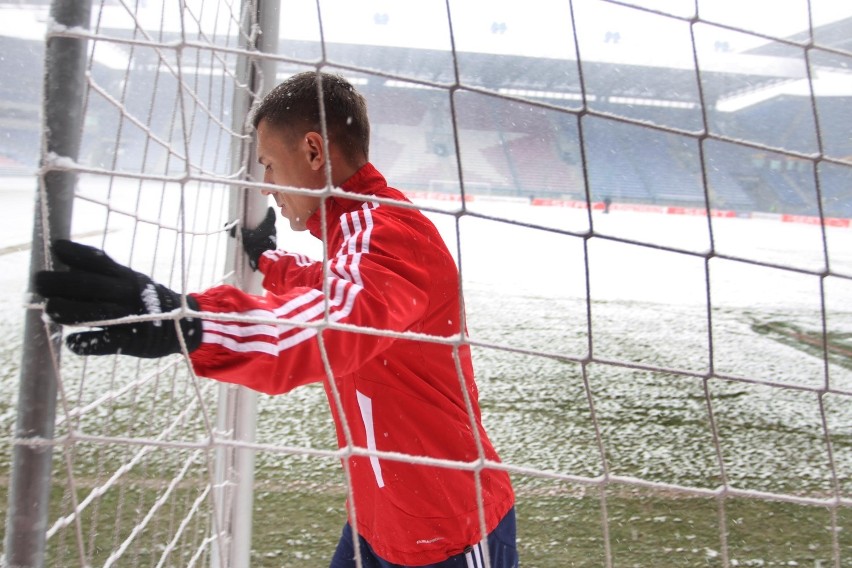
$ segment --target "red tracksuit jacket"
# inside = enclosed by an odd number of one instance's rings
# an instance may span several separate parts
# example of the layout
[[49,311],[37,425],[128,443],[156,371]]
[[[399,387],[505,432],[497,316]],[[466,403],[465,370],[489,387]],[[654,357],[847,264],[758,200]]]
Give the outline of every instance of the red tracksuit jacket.
[[[323,275],[323,263],[281,251],[267,251],[259,261],[266,297],[249,295],[231,286],[219,286],[195,295],[201,310],[288,321],[277,325],[205,320],[202,344],[190,357],[198,375],[238,384],[269,394],[283,393],[303,384],[324,381],[341,448],[346,446],[346,424],[354,446],[370,450],[464,462],[479,460],[475,428],[486,460],[500,461],[481,423],[469,347],[407,338],[394,338],[351,330],[323,330],[298,324],[323,322],[327,309],[329,321],[360,327],[421,334],[441,338],[458,335],[462,328],[458,270],[435,226],[416,209],[334,196],[325,201],[328,248],[327,274]],[[354,526],[379,556],[392,563],[418,565],[438,562],[481,540],[478,501],[474,472],[405,462],[378,456],[353,456],[349,460],[355,509]],[[505,471],[486,468],[481,471],[481,494],[488,533],[515,503],[509,477]],[[368,163],[341,186],[352,194],[407,201],[400,192],[387,186],[384,177]],[[344,412],[341,416],[320,355],[323,344]],[[322,217],[320,209],[306,223],[313,236],[322,238]],[[463,381],[475,418],[469,416],[461,386]]]

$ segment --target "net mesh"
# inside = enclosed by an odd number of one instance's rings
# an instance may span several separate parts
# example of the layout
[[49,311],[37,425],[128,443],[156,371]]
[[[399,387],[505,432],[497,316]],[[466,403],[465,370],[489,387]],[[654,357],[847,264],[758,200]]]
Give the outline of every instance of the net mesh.
[[[409,194],[441,230],[461,269],[468,333],[452,340],[473,346],[483,419],[503,464],[459,463],[458,468],[505,467],[517,491],[520,554],[525,565],[642,565],[848,565],[849,555],[852,365],[852,279],[849,140],[850,46],[843,38],[852,14],[828,0],[785,3],[785,17],[765,17],[779,10],[768,2],[754,15],[727,2],[496,2],[471,10],[456,2],[420,2],[409,6],[324,0],[283,4],[277,53],[259,57],[277,63],[277,79],[314,68],[343,74],[367,97],[373,129],[371,159],[393,185]],[[229,153],[251,137],[231,105],[236,91],[248,89],[237,73],[244,16],[234,2],[101,2],[91,31],[48,29],[49,33],[91,38],[83,149],[77,164],[48,155],[44,167],[79,171],[73,234],[176,290],[195,291],[232,278],[225,264],[230,191],[249,170]],[[153,361],[63,356],[57,428],[54,509],[47,534],[51,565],[206,565],[227,537],[216,522],[217,479],[216,448],[234,447],[215,426],[217,392],[213,382],[193,377],[182,357]],[[322,388],[318,385],[258,400],[256,443],[240,446],[256,450],[252,565],[312,566],[326,561],[338,539],[347,488],[339,458],[369,450],[338,446]],[[283,231],[281,246],[322,259],[323,245]],[[430,457],[378,454],[380,458],[431,464]]]

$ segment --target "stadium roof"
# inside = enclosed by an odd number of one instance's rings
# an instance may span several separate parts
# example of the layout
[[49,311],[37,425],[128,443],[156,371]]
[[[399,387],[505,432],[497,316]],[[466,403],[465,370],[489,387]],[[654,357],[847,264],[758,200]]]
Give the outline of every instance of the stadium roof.
[[[808,80],[808,71],[803,49],[784,43],[768,43],[745,52],[732,51],[726,41],[705,39],[702,50],[693,49],[691,41],[682,41],[676,46],[678,53],[657,53],[653,50],[637,51],[605,34],[598,43],[582,43],[579,59],[575,53],[562,58],[465,51],[457,52],[457,66],[461,84],[495,91],[534,91],[551,98],[558,105],[558,94],[566,100],[576,100],[584,90],[589,97],[601,92],[611,97],[641,97],[677,102],[698,102],[699,96],[695,59],[699,62],[702,90],[707,100],[715,101],[744,92],[772,88],[785,88],[787,93],[796,93],[798,83]],[[327,43],[324,54],[317,42],[281,39],[278,55],[301,60],[324,60],[341,66],[369,70],[396,78],[446,85],[454,84],[456,69],[451,52],[446,50],[357,43]],[[852,95],[852,73],[847,78],[848,64],[833,55],[833,59],[813,57],[811,63],[833,71],[821,77],[834,86],[825,88],[824,93]],[[852,40],[852,17],[814,29],[814,35],[829,52],[847,48]],[[296,66],[283,65],[283,74]],[[798,34],[787,41],[802,41]]]
[[[800,30],[773,43],[768,36],[755,35],[703,22],[693,24],[684,14],[665,15],[605,2],[526,0],[522,3],[498,0],[465,11],[466,4],[452,1],[453,37],[449,32],[445,0],[427,0],[403,5],[387,0],[367,0],[354,4],[346,0],[323,0],[322,50],[315,2],[288,2],[280,20],[279,55],[295,62],[281,65],[282,74],[298,68],[297,60],[309,64],[319,62],[372,72],[389,78],[453,86],[457,71],[462,85],[500,92],[533,93],[555,104],[575,105],[581,94],[693,103],[700,100],[695,62],[699,63],[702,93],[707,100],[716,101],[749,91],[785,88],[789,93],[801,88],[795,85],[809,78],[803,50],[787,42],[806,45],[812,34]],[[852,90],[847,74],[852,53],[852,14],[814,27],[813,40],[828,50],[831,57],[812,57],[812,63],[835,70],[824,93],[848,95]],[[43,37],[47,17],[43,6],[35,5],[1,6],[0,35],[32,39]],[[119,5],[104,5],[102,30],[118,36],[129,34],[133,23]],[[121,46],[102,42],[95,54],[96,62],[120,70],[128,59]],[[782,21],[784,29],[800,29],[809,13],[784,15],[780,9],[772,20]],[[155,17],[160,25],[157,0],[149,0],[146,10],[133,17]],[[849,14],[843,3],[834,3],[835,15]],[[174,10],[176,5],[163,4],[163,10]]]

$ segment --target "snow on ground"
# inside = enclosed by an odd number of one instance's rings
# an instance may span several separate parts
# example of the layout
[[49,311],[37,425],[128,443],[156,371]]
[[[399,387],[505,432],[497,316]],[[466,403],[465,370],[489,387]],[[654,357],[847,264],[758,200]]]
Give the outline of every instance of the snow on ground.
[[[718,486],[720,474],[702,379],[712,371],[744,381],[713,378],[707,384],[729,481],[741,487],[773,491],[828,493],[832,478],[821,425],[823,408],[832,439],[836,472],[841,480],[852,478],[852,410],[847,393],[852,392],[849,358],[832,358],[827,368],[821,358],[755,329],[779,321],[806,333],[822,331],[820,276],[806,272],[823,270],[822,234],[817,227],[762,219],[712,219],[717,254],[797,269],[789,270],[709,256],[710,240],[706,218],[630,212],[593,213],[594,236],[589,236],[589,214],[579,210],[531,206],[519,202],[481,202],[472,203],[470,216],[440,213],[453,205],[423,202],[460,264],[485,422],[506,463],[575,475],[599,476],[602,467],[580,361],[590,360],[587,378],[611,472],[657,481],[707,487]],[[29,243],[35,180],[6,181],[0,191],[0,220],[5,228],[0,239],[0,304],[3,370],[0,386],[9,404],[0,408],[4,430],[10,432],[17,388],[28,252],[6,248]],[[280,446],[332,449],[334,440],[322,389],[308,387],[285,397],[259,397],[258,442]],[[152,266],[163,280],[178,282],[171,256],[178,242],[162,236],[156,263],[151,264],[154,228],[121,215],[111,217],[106,248],[121,261],[133,258],[135,267]],[[181,379],[177,395],[160,384],[133,397],[168,397],[167,410],[139,422],[140,405],[110,405],[110,428],[136,421],[134,435],[154,436],[193,393]],[[126,183],[114,188],[86,185],[89,197],[106,199],[143,220],[159,216],[174,224],[176,205],[169,192],[145,191],[146,201],[135,203],[136,187]],[[319,482],[338,479],[339,471],[333,460],[294,459],[278,452],[258,454],[258,476],[290,475]],[[824,278],[826,325],[829,333],[852,334],[852,287],[846,279]],[[68,372],[79,387],[79,405],[118,388],[110,366],[92,362],[87,382]],[[852,229],[828,228],[826,233],[832,272],[852,275]],[[222,227],[227,213],[217,210],[218,197],[203,192],[190,197],[190,226]],[[211,279],[222,263],[205,257],[221,256],[222,242],[204,253],[194,248],[191,289]],[[305,233],[294,234],[279,223],[280,246],[319,257],[322,247]],[[77,204],[74,232],[84,232],[105,223],[96,206]],[[82,421],[90,433],[98,433],[104,413],[95,406]],[[821,389],[827,381],[836,394],[783,388],[789,386]],[[191,439],[199,433],[190,426],[174,435]],[[80,367],[79,360],[68,355],[63,365]],[[543,352],[545,357],[519,353],[519,349]],[[535,485],[533,477],[518,482]],[[99,245],[100,236],[86,241]]]

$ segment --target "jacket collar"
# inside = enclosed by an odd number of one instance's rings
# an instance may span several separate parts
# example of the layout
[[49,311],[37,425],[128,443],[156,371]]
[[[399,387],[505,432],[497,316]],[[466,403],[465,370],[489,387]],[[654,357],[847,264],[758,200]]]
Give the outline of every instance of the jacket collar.
[[[369,162],[356,171],[353,175],[341,184],[340,188],[345,192],[362,195],[371,195],[376,194],[388,185],[383,175]],[[325,212],[328,220],[336,219],[342,214],[357,209],[365,201],[353,199],[347,199],[336,194],[325,201]],[[311,217],[306,221],[306,227],[314,237],[322,239],[322,211],[318,208]]]

